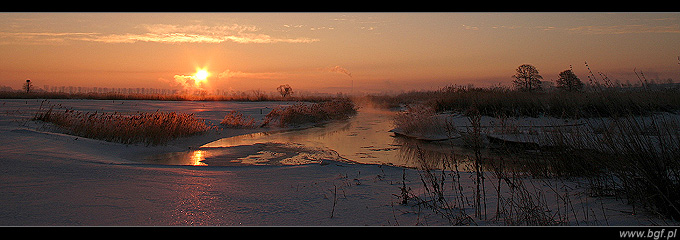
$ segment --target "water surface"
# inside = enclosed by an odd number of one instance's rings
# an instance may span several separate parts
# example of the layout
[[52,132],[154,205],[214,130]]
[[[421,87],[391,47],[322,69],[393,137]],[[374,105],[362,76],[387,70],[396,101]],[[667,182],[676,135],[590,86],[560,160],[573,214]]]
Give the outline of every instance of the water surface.
[[390,131],[393,127],[392,119],[396,112],[366,108],[361,108],[356,115],[348,120],[336,121],[309,128],[256,133],[224,138],[206,144],[195,150],[177,153],[169,153],[149,157],[148,160],[164,164],[224,166],[259,165],[292,165],[316,163],[324,164],[330,161],[340,161],[364,164],[377,164],[407,167],[417,167],[421,165],[423,160],[441,161],[441,159],[452,152],[461,152],[467,150],[456,147],[446,141],[428,142],[396,136]]

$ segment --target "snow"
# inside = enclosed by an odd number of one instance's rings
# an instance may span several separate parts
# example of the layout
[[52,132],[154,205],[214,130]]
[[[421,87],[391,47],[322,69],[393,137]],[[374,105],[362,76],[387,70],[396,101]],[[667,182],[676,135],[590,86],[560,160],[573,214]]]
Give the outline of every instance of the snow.
[[[0,117],[0,226],[69,226],[74,225],[97,226],[147,226],[203,225],[216,226],[383,226],[446,225],[450,224],[447,218],[412,201],[405,205],[400,203],[401,186],[406,186],[410,194],[427,200],[429,195],[423,184],[424,172],[416,169],[377,164],[363,164],[326,157],[323,161],[304,161],[298,165],[191,166],[152,164],[136,161],[139,156],[186,151],[220,139],[256,132],[264,129],[226,129],[188,138],[178,139],[162,146],[128,145],[108,142],[53,132],[42,123],[29,120],[40,106],[41,100],[1,100]],[[619,199],[588,197],[578,181],[566,182],[559,180],[527,180],[526,184],[536,186],[536,193],[541,193],[545,202],[560,211],[558,196],[572,195],[570,208],[560,210],[573,215],[567,225],[636,225],[665,224],[664,220],[640,213],[630,214],[632,208]],[[176,111],[193,113],[216,124],[229,110],[239,110],[256,118],[262,118],[277,103],[265,102],[243,103],[215,102],[109,101],[87,100],[51,100],[51,104],[57,104],[85,111]],[[503,225],[493,219],[498,201],[493,188],[496,179],[487,172],[487,216],[476,216],[469,203],[456,205],[474,219],[472,225]],[[464,196],[474,196],[475,173],[460,171],[459,182]],[[448,199],[454,199],[453,192],[446,192]],[[549,189],[570,189],[567,193]],[[501,187],[501,193],[508,189]]]
[[[528,144],[533,144],[537,146],[555,146],[554,138],[559,137],[566,141],[580,139],[584,142],[596,142],[609,136],[595,131],[597,129],[604,129],[612,125],[612,118],[595,118],[565,119],[545,116],[539,117],[518,117],[496,118],[488,116],[481,116],[479,120],[479,134],[483,136],[485,140],[492,140],[515,143]],[[454,127],[451,132],[444,131],[421,133],[407,133],[396,127],[390,131],[406,137],[427,141],[459,140],[463,136],[473,131],[473,125],[469,117],[458,113],[441,113],[433,116],[442,124],[441,129],[445,129],[444,123]],[[619,119],[621,125],[634,127],[647,126],[647,127],[665,124],[677,124],[680,120],[680,114],[674,113],[662,112],[653,115]],[[657,144],[661,141],[658,136],[650,135],[640,135],[636,137],[648,142],[653,142]]]

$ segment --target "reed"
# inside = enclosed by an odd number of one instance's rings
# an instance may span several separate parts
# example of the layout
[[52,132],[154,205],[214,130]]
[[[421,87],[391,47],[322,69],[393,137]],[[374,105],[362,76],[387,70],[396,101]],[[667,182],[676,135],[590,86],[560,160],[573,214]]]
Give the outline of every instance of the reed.
[[346,119],[356,114],[357,108],[351,100],[346,98],[339,98],[329,101],[314,103],[305,103],[301,102],[290,106],[278,106],[266,115],[261,126],[265,126],[272,125],[280,127],[297,126],[312,123],[318,123],[330,120],[337,120]]
[[394,126],[400,130],[404,134],[416,134],[437,136],[438,135],[445,135],[446,133],[445,129],[441,127],[445,124],[444,120],[438,117],[436,112],[430,107],[419,105],[407,105],[405,111],[398,112],[393,119]]
[[255,128],[257,127],[255,121],[255,119],[249,116],[245,116],[240,112],[234,110],[227,113],[227,114],[221,122],[220,124],[228,128]]
[[[525,149],[509,143],[488,151],[479,152],[479,133],[474,124],[462,138],[474,153],[470,158],[476,178],[474,192],[470,195],[475,217],[485,216],[487,198],[484,183],[495,183],[496,215],[494,219],[510,225],[544,225],[597,222],[607,221],[606,214],[602,220],[586,212],[595,210],[578,209],[573,204],[573,196],[560,190],[561,186],[550,185],[553,200],[558,202],[557,209],[549,209],[546,193],[530,184],[536,178],[544,183],[574,179],[585,180],[588,184],[586,191],[593,197],[615,197],[624,199],[637,210],[655,214],[665,219],[680,220],[680,119],[676,116],[680,110],[680,88],[656,88],[646,84],[644,88],[633,88],[625,89],[614,87],[610,84],[580,92],[520,92],[499,88],[484,89],[465,87],[450,87],[435,91],[403,94],[399,97],[378,98],[383,106],[391,106],[409,104],[421,104],[422,108],[408,108],[394,119],[395,126],[415,132],[426,133],[435,127],[433,119],[439,112],[450,111],[469,115],[471,124],[482,115],[499,118],[551,116],[560,119],[579,119],[587,124],[543,129],[548,144]],[[444,182],[428,180],[426,189],[439,196],[439,188],[431,187]],[[441,129],[452,129],[446,118],[439,118],[444,121],[436,126]],[[424,179],[433,179],[432,172],[427,170],[422,173]],[[447,206],[439,206],[439,213]],[[442,157],[441,162],[451,161]],[[457,166],[452,172],[460,172]],[[488,178],[496,181],[484,181]],[[511,195],[502,195],[504,191]]]
[[[496,117],[504,116],[515,117],[531,117],[548,116],[562,118],[605,117],[620,116],[629,114],[640,115],[651,114],[657,112],[672,112],[680,110],[680,88],[674,87],[625,88],[621,87],[590,87],[586,90],[578,92],[554,91],[531,92],[523,91],[516,91],[508,88],[498,87],[481,88],[470,86],[448,86],[435,91],[409,92],[393,96],[385,96],[372,95],[364,98],[375,102],[377,106],[392,107],[419,104],[430,108],[437,112],[451,111],[458,112],[464,112],[474,106],[482,115]],[[612,104],[618,107],[611,108]]]
[[45,111],[42,106],[36,115],[33,120],[37,120],[52,123],[71,134],[83,137],[127,144],[143,143],[147,145],[157,145],[164,144],[176,138],[190,136],[208,131],[212,127],[207,125],[203,119],[196,118],[193,114],[189,114],[172,112],[162,112],[158,111],[151,113],[139,112],[135,114],[127,115],[115,112],[113,113],[84,112],[66,109],[56,109],[52,105]]
[[554,170],[570,175],[587,177],[591,183],[591,189],[594,195],[609,196],[615,195],[624,197],[629,203],[668,219],[680,220],[680,120],[662,114],[646,116],[640,116],[630,115],[607,119],[605,123],[599,122],[589,122],[584,128],[567,130],[560,130],[551,133],[550,138],[554,145],[560,147],[549,160]]

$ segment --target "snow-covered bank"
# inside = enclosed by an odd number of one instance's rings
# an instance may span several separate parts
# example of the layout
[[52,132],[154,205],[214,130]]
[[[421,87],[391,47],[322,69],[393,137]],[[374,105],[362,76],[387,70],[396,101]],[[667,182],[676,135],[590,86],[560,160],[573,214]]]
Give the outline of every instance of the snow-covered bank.
[[[401,189],[423,200],[429,199],[430,194],[423,185],[424,172],[414,169],[372,164],[355,164],[339,161],[314,162],[300,165],[280,166],[178,166],[146,164],[134,161],[135,157],[157,153],[185,151],[218,139],[258,131],[257,129],[240,130],[228,129],[173,141],[162,146],[127,145],[83,138],[71,135],[51,132],[40,123],[28,121],[39,104],[5,100],[0,115],[0,225],[225,225],[314,226],[447,225],[451,223],[445,215],[438,214],[412,199],[402,206]],[[640,213],[632,215],[631,207],[614,198],[591,198],[579,187],[580,183],[551,180],[528,180],[525,185],[534,187],[531,191],[543,197],[536,200],[546,203],[552,215],[570,213],[569,217],[564,219],[568,225],[635,225],[666,224],[662,219],[653,218]],[[136,108],[127,108],[128,111],[195,111],[199,108],[207,120],[218,120],[229,110],[211,106],[212,102],[186,103],[160,103],[152,101],[125,102],[121,104],[115,101],[69,100],[69,107],[112,110],[115,105],[136,104]],[[470,204],[459,205],[462,214],[472,216],[471,225],[505,225],[495,212],[499,203],[493,183],[497,182],[492,174],[487,173],[486,198],[488,211],[485,216],[474,216],[474,210]],[[451,201],[461,196],[471,203],[475,192],[475,172],[461,172],[457,181],[462,185],[460,189],[446,185],[446,197]],[[265,106],[244,104],[243,111],[257,117]],[[567,196],[571,204],[565,208],[563,200]],[[508,189],[502,186],[499,192],[507,193]]]
[[[457,113],[446,112],[430,115],[431,120],[426,123],[434,126],[429,127],[435,131],[410,131],[397,127],[389,131],[406,137],[428,141],[438,141],[454,139],[458,139],[475,131],[474,127],[478,128],[478,132],[486,141],[528,144],[539,146],[554,146],[560,144],[573,144],[568,141],[578,141],[584,143],[598,142],[609,136],[603,133],[607,128],[622,127],[641,128],[636,130],[641,130],[642,135],[636,136],[647,141],[658,142],[658,133],[643,134],[651,129],[662,128],[666,125],[671,125],[675,126],[680,123],[680,114],[663,112],[647,116],[623,117],[618,119],[608,118],[589,118],[573,119],[549,117],[516,117],[498,118],[487,116],[479,116],[478,122],[473,123],[470,117]],[[585,147],[594,147],[586,144],[579,144]],[[672,135],[678,133],[668,133]]]

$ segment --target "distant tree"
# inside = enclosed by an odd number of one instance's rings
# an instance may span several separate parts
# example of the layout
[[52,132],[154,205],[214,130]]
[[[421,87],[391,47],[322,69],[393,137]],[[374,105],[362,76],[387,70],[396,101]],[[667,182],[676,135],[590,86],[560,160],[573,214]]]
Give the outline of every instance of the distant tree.
[[559,76],[556,82],[556,87],[559,89],[567,91],[578,91],[582,90],[584,85],[582,81],[575,75],[571,69],[559,73]]
[[292,88],[287,84],[283,85],[281,85],[278,87],[277,88],[278,91],[282,96],[284,98],[293,94]]
[[26,93],[29,93],[31,89],[32,85],[31,81],[30,80],[26,80],[26,82],[23,86],[23,90],[24,89]]
[[260,101],[266,100],[267,98],[266,94],[263,90],[259,89],[255,90],[252,90],[252,92],[255,98],[255,100]]
[[542,77],[534,66],[527,64],[523,64],[516,69],[516,74],[512,77],[516,80],[513,80],[515,87],[521,91],[526,91],[541,90],[541,81]]

